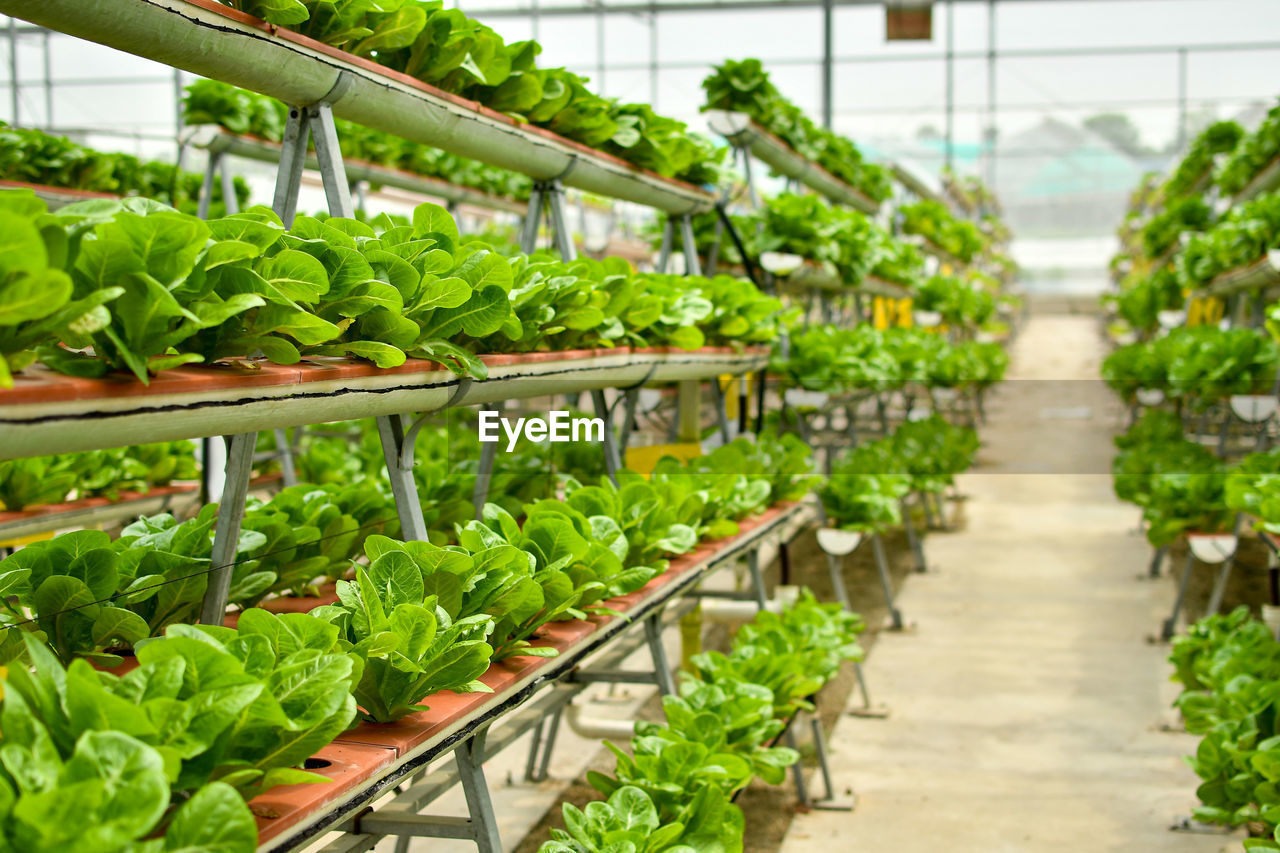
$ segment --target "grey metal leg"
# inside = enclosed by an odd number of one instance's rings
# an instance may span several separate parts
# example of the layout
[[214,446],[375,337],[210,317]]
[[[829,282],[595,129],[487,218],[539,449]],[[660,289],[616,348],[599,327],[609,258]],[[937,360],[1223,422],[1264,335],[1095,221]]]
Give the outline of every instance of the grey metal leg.
[[727,444],[732,440],[732,431],[727,418],[725,394],[718,377],[712,377],[710,382],[717,421],[723,442]]
[[536,181],[531,190],[526,213],[522,226],[520,242],[522,252],[529,255],[536,250],[538,231],[543,211],[544,196],[543,185]]
[[[807,787],[801,762],[797,761],[791,768],[798,801],[803,807],[810,807],[812,803]],[[789,726],[784,736],[787,746],[798,752],[798,746],[794,731]]]
[[[336,216],[348,218],[354,217],[354,209],[340,149],[332,109],[330,103],[321,103],[308,108],[307,117],[315,147],[330,213]],[[303,154],[305,160],[305,142]]]
[[644,622],[644,628],[655,670],[655,679],[662,695],[676,695],[677,691],[675,682],[662,640],[661,610],[646,618]]
[[[481,520],[484,507],[487,500],[492,478],[492,473],[498,447],[498,442],[487,442],[482,445],[476,480],[473,490],[473,502],[477,520]],[[505,402],[494,405],[494,409],[501,417]]]
[[926,573],[928,568],[920,535],[916,529],[907,500],[903,498],[900,502],[900,509],[907,538],[913,556],[915,572]]
[[304,108],[290,106],[282,144],[273,204],[273,209],[287,227],[291,226],[295,217],[298,196],[304,171],[310,131]]
[[698,276],[702,274],[700,261],[692,227],[692,218],[690,214],[686,214],[680,217],[680,229],[682,241],[682,247],[685,255],[687,275]]
[[[549,765],[555,745],[563,712],[562,705],[541,724],[534,729],[534,739],[526,766],[525,780],[532,782],[541,782],[549,778]],[[544,739],[544,728],[546,729],[545,736],[545,745],[541,746],[540,760],[536,760],[540,744]]]
[[635,423],[635,418],[639,397],[639,388],[632,387],[624,390],[624,418],[618,438],[618,451],[621,461],[625,454]]
[[455,757],[475,836],[478,853],[503,853],[495,816],[483,769],[484,747],[487,731],[486,727],[455,750]]
[[[617,484],[617,472],[622,467],[617,438],[615,434],[611,407],[607,403],[603,389],[591,390],[591,395],[597,416],[604,421],[603,438],[603,450],[607,474],[612,483]],[[496,444],[486,444],[485,449],[494,448],[496,452]]]
[[1180,581],[1179,588],[1171,614],[1162,625],[1161,639],[1167,641],[1171,639],[1176,631],[1176,624],[1181,611],[1194,567],[1195,559],[1194,554],[1188,549],[1182,577]]
[[825,733],[819,718],[816,714],[809,720],[819,769],[823,782],[825,792],[823,798],[812,803],[814,808],[825,810],[851,811],[854,807],[853,802],[838,802],[832,777]]
[[221,626],[225,615],[244,513],[249,481],[253,465],[253,455],[257,436],[256,432],[232,435],[228,444],[225,483],[218,509],[211,555],[211,566],[201,610],[201,623]]
[[826,554],[830,577],[836,599],[845,610],[852,610],[843,574],[843,558],[832,554]]
[[[389,477],[401,527],[401,537],[406,540],[426,540],[427,532],[413,472],[413,439],[417,432],[405,429],[405,418],[401,415],[381,416],[376,419]],[[486,449],[495,445],[485,444]]]
[[282,428],[275,428],[273,434],[281,463],[282,479],[284,487],[290,487],[298,484],[293,448],[289,440],[286,429]]
[[[1224,560],[1221,565],[1207,605],[1206,615],[1213,615],[1219,613],[1225,593],[1233,568],[1236,550]],[[1233,529],[1233,535],[1238,537],[1244,522],[1244,514],[1237,514]]]
[[553,181],[548,183],[544,190],[548,203],[551,224],[553,228],[557,247],[564,262],[571,262],[576,258],[576,252],[571,231],[568,227],[564,191],[559,181]]
[[1168,546],[1164,545],[1155,549],[1149,565],[1148,578],[1159,578],[1161,573],[1161,567],[1165,556],[1168,550]]
[[759,560],[759,548],[753,548],[746,554],[748,571],[750,575],[756,602],[760,610],[766,609],[767,600],[764,579]]
[[1228,583],[1232,572],[1234,561],[1234,554],[1222,563],[1213,587],[1206,611],[1206,615],[1213,615],[1219,613]]
[[197,215],[200,219],[207,219],[211,204],[214,184],[223,156],[221,152],[210,152],[198,200]]
[[674,224],[669,216],[664,221],[662,238],[660,246],[659,255],[655,268],[658,273],[666,273],[668,270],[670,258],[674,243]]
[[232,215],[239,212],[239,203],[235,193],[234,177],[230,168],[229,158],[222,156],[219,170],[226,215]]
[[883,589],[890,616],[892,630],[902,630],[904,625],[901,613],[895,605],[889,568],[882,541],[879,532],[871,533],[872,546],[878,573]]

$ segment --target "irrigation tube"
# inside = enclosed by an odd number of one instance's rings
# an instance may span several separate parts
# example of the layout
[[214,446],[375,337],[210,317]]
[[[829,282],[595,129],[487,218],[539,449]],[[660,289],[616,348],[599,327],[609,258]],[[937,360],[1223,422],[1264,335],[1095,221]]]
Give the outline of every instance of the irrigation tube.
[[525,174],[537,180],[562,180],[565,185],[679,214],[710,209],[715,198],[697,187],[635,168],[621,160],[453,96],[404,75],[291,32],[277,29],[211,0],[0,0],[0,13],[280,99],[289,105],[308,106],[326,99],[345,74],[350,80],[344,92],[332,101],[335,115],[406,139]]

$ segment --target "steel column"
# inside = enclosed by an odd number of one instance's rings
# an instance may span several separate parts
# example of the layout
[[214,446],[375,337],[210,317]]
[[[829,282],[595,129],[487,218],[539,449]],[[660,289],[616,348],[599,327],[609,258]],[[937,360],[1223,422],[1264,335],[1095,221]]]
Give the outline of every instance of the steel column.
[[256,432],[231,435],[227,452],[226,475],[222,497],[219,501],[207,583],[201,611],[201,623],[221,626],[225,615],[244,513],[248,487],[253,465],[253,455],[257,436]]
[[[401,527],[401,537],[405,540],[426,540],[427,532],[413,472],[414,462],[414,449],[413,440],[417,433],[413,429],[406,430],[404,415],[379,416],[376,420],[384,456]],[[486,449],[494,445],[485,444]]]
[[873,532],[871,538],[877,571],[879,576],[890,615],[890,624],[891,630],[903,630],[904,624],[900,611],[895,605],[890,572],[881,537],[878,532]]

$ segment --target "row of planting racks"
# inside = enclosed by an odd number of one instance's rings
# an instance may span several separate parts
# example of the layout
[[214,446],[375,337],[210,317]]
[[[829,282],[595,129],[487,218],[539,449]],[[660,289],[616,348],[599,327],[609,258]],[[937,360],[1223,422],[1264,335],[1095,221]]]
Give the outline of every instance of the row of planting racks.
[[[459,406],[589,391],[605,426],[605,458],[611,476],[620,465],[640,386],[671,381],[679,384],[679,438],[698,440],[701,383],[708,380],[723,403],[718,377],[764,371],[768,351],[709,349],[693,352],[624,349],[484,358],[490,369],[487,380],[461,378],[433,363],[414,359],[389,371],[336,358],[233,374],[188,367],[166,372],[146,386],[131,381],[78,379],[34,367],[15,389],[0,391],[0,459],[111,447],[138,442],[226,436],[227,456],[202,622],[222,623],[259,431],[375,416],[404,538],[423,539],[427,534],[412,472],[415,438],[429,413]],[[700,271],[690,216],[714,206],[714,196],[698,188],[658,176],[287,31],[277,30],[212,0],[0,0],[0,12],[290,103],[284,141],[268,154],[279,161],[273,208],[287,224],[294,218],[310,143],[332,215],[352,216],[350,174],[389,182],[361,163],[349,174],[339,149],[334,116],[527,175],[535,180],[521,233],[523,249],[532,251],[544,220],[565,260],[576,256],[566,217],[565,186],[648,206],[667,214],[660,268],[669,261],[678,233],[688,273]],[[336,782],[319,786],[310,802],[275,803],[265,794],[260,822],[260,850],[289,851],[310,844],[324,831],[346,832],[330,850],[367,850],[383,836],[422,837],[471,839],[483,853],[502,850],[483,772],[483,761],[527,730],[537,731],[528,764],[529,779],[544,774],[559,720],[571,697],[592,682],[645,681],[667,694],[675,689],[660,636],[669,611],[693,607],[701,579],[717,568],[745,558],[752,589],[738,594],[766,606],[759,549],[775,539],[780,549],[820,513],[808,502],[775,509],[743,525],[744,533],[682,559],[643,591],[610,604],[622,615],[581,623],[554,623],[549,641],[560,646],[560,656],[491,666],[494,694],[438,695],[433,709],[391,726],[357,728],[316,756]],[[468,817],[428,817],[419,812],[459,781],[467,798]],[[615,669],[627,652],[643,645],[649,648],[653,669],[631,674]],[[262,159],[265,148],[213,135],[209,146]],[[487,445],[475,494],[477,507],[485,502],[493,445]],[[428,763],[453,753],[455,773],[426,772]],[[632,625],[643,625],[643,639],[608,645]],[[802,800],[820,806],[808,795],[800,772],[795,777]],[[207,191],[223,163],[213,162],[206,176]],[[490,728],[500,719],[511,721],[491,740]],[[389,802],[370,808],[396,787],[403,789]],[[731,432],[718,406],[723,438]],[[604,391],[621,390],[611,403]]]
[[[727,194],[717,202],[718,217],[709,262],[713,269],[723,241],[728,238],[739,253],[748,276],[761,288],[809,294],[805,317],[821,323],[864,319],[863,295],[885,303],[873,316],[890,313],[890,307],[910,298],[908,288],[868,276],[853,291],[853,316],[842,316],[831,296],[851,293],[836,272],[796,256],[751,258],[729,215],[730,198]],[[714,110],[708,113],[708,125],[731,145],[745,177],[746,203],[757,208],[763,203],[755,182],[754,158],[788,180],[788,186],[803,185],[835,204],[847,206],[867,216],[886,217],[879,203],[835,176],[742,113]],[[827,555],[829,574],[837,599],[847,608],[851,606],[844,582],[843,560],[865,540],[870,540],[877,573],[889,613],[888,628],[899,632],[908,626],[895,602],[889,565],[880,532],[861,535],[823,528],[817,541]],[[794,402],[802,438],[814,448],[821,417],[829,422],[835,409],[844,413],[846,427],[838,433],[851,446],[857,446],[856,411],[868,398],[874,398],[881,429],[887,435],[889,403],[884,393],[867,392],[832,401],[827,394],[812,408],[791,395],[812,393],[789,389],[782,399],[784,410]],[[911,515],[918,506],[929,529],[946,529],[946,512],[941,496],[919,493],[903,498],[901,510],[915,571],[928,571],[920,532]],[[942,198],[911,170],[896,164],[891,171],[909,193],[936,199]],[[863,703],[858,714],[882,717],[884,711],[873,706],[860,664],[854,667]],[[933,244],[922,244],[936,264],[959,263]],[[829,475],[833,461],[833,447],[826,448],[825,469]]]
[[[1191,297],[1201,302],[1202,321],[1224,321],[1231,326],[1257,329],[1261,335],[1268,303],[1280,297],[1280,251],[1271,250],[1252,262],[1220,274]],[[1195,416],[1184,415],[1184,429],[1199,442],[1215,444],[1218,455],[1266,451],[1273,440],[1280,387],[1279,379],[1269,395],[1235,395],[1217,407],[1216,421],[1211,423],[1209,408]],[[1236,560],[1239,537],[1251,519],[1239,512],[1230,533],[1187,533],[1187,552],[1170,614],[1160,624],[1159,639],[1169,642],[1175,634],[1196,562],[1218,566],[1205,613],[1219,613]],[[1237,195],[1229,197],[1215,193],[1214,206],[1219,215],[1280,186],[1280,156],[1263,167]],[[1280,603],[1280,574],[1274,540],[1266,536],[1268,565],[1273,604]],[[1142,408],[1158,407],[1166,401],[1161,389],[1142,389],[1130,414],[1133,421]],[[1159,578],[1170,547],[1166,545],[1154,549],[1145,577]],[[1210,165],[1195,183],[1192,191],[1202,191],[1210,181],[1214,166]],[[1252,433],[1251,440],[1231,446],[1229,442],[1234,429]],[[1176,244],[1155,262],[1158,268],[1170,262],[1181,244]],[[1162,317],[1161,325],[1176,326],[1186,321],[1186,315]]]

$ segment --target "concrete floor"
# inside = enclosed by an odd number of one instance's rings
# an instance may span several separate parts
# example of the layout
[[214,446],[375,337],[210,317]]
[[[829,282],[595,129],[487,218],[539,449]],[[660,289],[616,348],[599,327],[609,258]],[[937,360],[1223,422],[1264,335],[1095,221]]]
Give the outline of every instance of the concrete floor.
[[1158,731],[1177,689],[1168,682],[1167,649],[1145,642],[1172,600],[1170,583],[1138,581],[1150,549],[1134,530],[1137,512],[1113,498],[1108,471],[1119,408],[1097,378],[1103,350],[1093,317],[1043,316],[1033,319],[1015,344],[1010,377],[991,404],[978,467],[958,484],[967,498],[965,531],[930,535],[926,551],[937,572],[909,577],[898,601],[914,632],[882,635],[865,667],[873,697],[892,709],[885,721],[842,717],[831,740],[836,782],[853,787],[860,799],[854,813],[816,812],[796,816],[782,853],[857,851],[908,853],[1099,853],[1103,851],[1201,853],[1241,849],[1238,838],[1172,833],[1166,827],[1195,804],[1196,778],[1179,758],[1195,749],[1195,737]]

